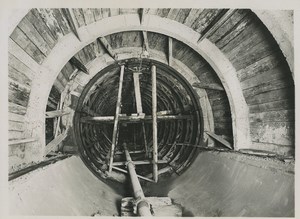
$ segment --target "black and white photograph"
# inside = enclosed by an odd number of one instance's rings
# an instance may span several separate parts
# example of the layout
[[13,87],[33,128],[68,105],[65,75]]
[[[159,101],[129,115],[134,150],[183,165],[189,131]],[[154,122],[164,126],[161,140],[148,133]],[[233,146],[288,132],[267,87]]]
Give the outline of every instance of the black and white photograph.
[[167,4],[138,5],[98,4],[94,7],[62,6],[41,7],[33,5],[26,8],[13,5],[6,12],[5,26],[7,30],[1,34],[1,44],[7,46],[0,58],[7,60],[1,73],[6,79],[2,88],[1,103],[4,107],[2,121],[8,125],[1,127],[1,132],[8,133],[1,142],[2,154],[4,158],[3,175],[6,209],[6,216],[30,216],[142,217],[296,217],[296,146],[296,77],[294,35],[297,29],[294,25],[296,10],[283,4],[281,8],[237,7],[192,5],[172,4],[170,0]]

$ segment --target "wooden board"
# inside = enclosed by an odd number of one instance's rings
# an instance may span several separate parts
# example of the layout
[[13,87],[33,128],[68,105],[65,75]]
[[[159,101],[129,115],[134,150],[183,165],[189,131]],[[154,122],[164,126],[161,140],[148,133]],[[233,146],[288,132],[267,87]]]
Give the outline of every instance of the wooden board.
[[277,52],[277,53],[274,52],[267,56],[248,66],[237,71],[237,74],[238,78],[241,82],[250,78],[258,74],[260,74],[264,72],[269,71],[282,63],[283,58],[281,52]]
[[19,83],[20,84],[22,84],[28,87],[32,86],[31,85],[31,79],[29,79],[26,75],[12,67],[8,66],[8,71],[9,75],[8,73],[9,78]]
[[295,120],[295,111],[293,110],[279,110],[275,111],[270,111],[257,113],[253,113],[249,114],[249,118],[251,123],[260,122],[294,122]]
[[218,15],[222,10],[220,9],[204,9],[200,14],[195,20],[191,27],[197,32],[200,33],[202,33],[209,25]]
[[11,102],[9,102],[8,105],[8,110],[11,114],[12,113],[20,115],[24,115],[26,114],[27,108],[21,105]]
[[169,8],[161,8],[163,9],[159,9],[158,8],[157,13],[156,15],[162,17],[167,17],[170,10]]
[[267,41],[263,41],[258,44],[254,45],[252,45],[250,49],[239,56],[234,55],[231,57],[229,57],[237,71],[248,66],[273,53],[275,53],[279,51],[279,47],[275,44],[274,45],[275,41],[271,42],[269,40]]
[[17,131],[13,130],[8,132],[8,136],[9,140],[13,140],[20,139],[24,138],[23,133],[23,131]]
[[277,110],[289,109],[293,109],[295,108],[294,99],[292,98],[287,98],[289,99],[277,100],[270,102],[258,104],[250,105],[249,108],[249,113],[253,113],[270,111]]
[[291,99],[289,98],[293,99],[294,97],[294,89],[289,87],[285,88],[279,89],[278,90],[274,90],[263,93],[258,94],[250,97],[246,98],[246,101],[248,105],[252,105],[266,103],[280,100],[284,100],[288,98]]
[[212,42],[215,43],[218,41],[232,30],[241,20],[242,19],[246,16],[247,12],[249,12],[248,10],[238,9],[224,22],[222,26],[221,26],[211,35],[207,38]]
[[91,9],[93,13],[95,21],[101,20],[103,17],[102,18],[102,13],[100,8],[93,8],[95,9]]
[[[248,15],[246,16],[238,22],[238,23],[232,30],[227,32],[217,43],[216,41],[216,46],[221,49],[225,46],[232,41],[240,34],[250,25],[252,21],[252,16],[250,15]],[[237,45],[236,43],[232,43],[233,45]]]
[[72,10],[76,19],[75,19],[76,21],[75,22],[77,23],[78,27],[85,26],[85,22],[83,12],[84,11],[80,8],[73,8]]
[[23,132],[25,130],[25,126],[23,122],[15,121],[13,121],[9,120],[8,125],[8,131],[16,131]]
[[180,23],[184,23],[189,14],[191,10],[192,9],[180,9],[178,14],[177,15],[174,20]]
[[294,142],[295,136],[295,123],[293,122],[259,122],[261,123],[256,122],[255,123],[251,123],[250,128],[250,133],[252,141],[264,143],[271,143],[281,145],[293,145],[296,143]]
[[116,16],[120,14],[120,9],[118,8],[110,8],[110,16]]
[[243,90],[243,93],[245,97],[246,98],[260,94],[266,92],[284,88],[292,87],[294,86],[293,82],[294,83],[291,78],[282,78],[284,79],[272,80],[265,80],[265,82],[258,85],[254,87],[252,87],[248,89]]
[[184,22],[185,25],[189,27],[191,27],[193,24],[195,20],[195,18],[196,18],[202,13],[203,9],[191,9],[189,13]]
[[59,80],[55,80],[53,84],[53,87],[56,87],[54,88],[60,92],[58,93],[62,93],[64,89],[64,87]]
[[110,16],[110,9],[108,8],[102,8],[101,10],[103,18],[106,18]]
[[58,24],[58,25],[62,31],[63,34],[65,35],[71,32],[71,27],[70,27],[68,22],[66,18],[63,14],[61,10],[62,9],[59,9],[53,8],[52,11],[53,12],[53,16],[56,20]]
[[90,8],[84,8],[82,9],[83,13],[86,26],[87,25],[92,23],[96,21],[95,20],[93,12]]
[[29,98],[30,90],[26,87],[20,84],[15,81],[11,80],[9,80],[9,85],[8,98],[9,102],[12,102],[22,106],[27,107]]
[[14,121],[24,123],[25,119],[24,115],[17,114],[12,112],[9,112],[8,115],[8,120],[10,121]]
[[52,151],[55,150],[56,147],[67,137],[67,133],[65,133],[67,132],[63,133],[58,136],[49,143],[46,146],[45,150],[45,154],[47,154]]
[[25,17],[21,21],[18,25],[18,26],[25,34],[39,49],[42,53],[46,56],[50,53],[51,49],[47,43],[37,30],[35,28],[31,22]]
[[30,138],[26,139],[22,139],[16,140],[12,140],[7,143],[10,145],[18,145],[22,144],[31,143],[35,141],[36,141],[36,139]]
[[39,33],[44,39],[51,49],[55,46],[57,38],[54,37],[49,29],[40,16],[36,9],[32,9],[26,16],[26,17],[29,21],[36,29]]
[[45,58],[45,56],[38,48],[24,33],[20,28],[16,27],[12,33],[10,37],[15,42],[34,60],[38,63],[41,64]]
[[8,59],[9,57],[8,62],[8,66],[12,67],[13,68],[19,72],[23,74],[30,80],[32,80],[33,76],[34,76],[34,74],[31,69],[18,59],[13,55],[10,53],[9,52]]
[[46,25],[47,25],[53,36],[58,39],[59,38],[63,36],[64,34],[58,22],[55,17],[54,12],[52,9],[40,8],[37,9],[40,16],[43,20]]
[[169,12],[168,13],[167,18],[173,20],[176,18],[180,10],[179,8],[171,8]]

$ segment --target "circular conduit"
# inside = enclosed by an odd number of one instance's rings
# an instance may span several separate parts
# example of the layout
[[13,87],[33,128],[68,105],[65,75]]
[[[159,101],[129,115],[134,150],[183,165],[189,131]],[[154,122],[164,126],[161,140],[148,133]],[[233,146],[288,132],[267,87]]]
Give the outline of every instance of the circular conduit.
[[[158,120],[158,159],[167,162],[159,164],[159,169],[169,169],[178,174],[185,170],[192,162],[197,155],[197,148],[190,145],[199,145],[202,141],[203,133],[201,108],[199,104],[198,99],[191,86],[178,72],[166,65],[150,59],[129,59],[122,63],[125,67],[122,93],[121,114],[129,116],[137,112],[136,107],[133,74],[137,68],[142,69],[139,76],[143,112],[146,116],[151,114],[152,101],[151,94],[151,66],[155,64],[157,75],[157,109],[158,115],[175,115],[176,119],[168,120]],[[107,164],[113,133],[113,121],[103,122],[87,121],[83,119],[89,116],[115,116],[120,74],[120,64],[114,63],[101,71],[86,85],[79,99],[74,120],[75,134],[76,140],[79,145],[79,151],[84,162],[95,175],[101,179],[106,177],[105,173],[108,169]],[[126,161],[122,150],[122,144],[126,143],[129,150],[138,152],[132,155],[132,160],[143,160],[147,159],[151,160],[151,155],[147,156],[145,152],[145,143],[151,150],[152,146],[152,120],[144,120],[144,133],[143,130],[143,122],[124,122],[120,121],[119,126],[118,142],[115,151],[114,162]],[[152,165],[136,165],[138,174],[146,176],[152,173]]]

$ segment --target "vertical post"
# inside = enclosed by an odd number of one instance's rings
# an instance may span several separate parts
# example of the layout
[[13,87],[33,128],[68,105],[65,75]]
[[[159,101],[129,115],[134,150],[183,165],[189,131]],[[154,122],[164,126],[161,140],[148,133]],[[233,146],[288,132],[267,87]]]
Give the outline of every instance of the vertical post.
[[142,109],[141,93],[140,88],[139,77],[140,73],[136,72],[134,73],[133,74],[134,83],[135,95],[136,102],[137,112],[138,114],[142,113],[143,110]]
[[[141,97],[140,85],[139,80],[139,76],[141,73],[136,72],[134,73],[133,74],[134,84],[135,94],[136,102],[137,112],[138,114],[142,114],[143,113]],[[145,152],[147,158],[149,152],[146,137],[145,127],[145,123],[143,121],[142,124],[142,128],[144,140],[145,148]]]
[[[54,137],[55,139],[58,135],[60,130],[60,125],[61,117],[58,117],[57,120],[55,132]],[[61,110],[62,109],[63,101],[64,95],[63,97],[63,93],[62,91],[60,98],[60,100],[57,107],[57,110]]]
[[158,164],[157,166],[158,160],[158,152],[157,154],[158,149],[157,140],[158,142],[157,135],[157,97],[156,78],[156,66],[154,65],[153,64],[151,68],[152,76],[152,116],[153,122],[152,120],[153,136],[153,178],[156,183],[158,180]]
[[112,142],[110,153],[109,162],[109,172],[113,171],[112,170],[113,158],[114,154],[114,150],[117,143],[118,129],[119,115],[121,111],[121,105],[122,93],[122,89],[124,73],[124,65],[121,66],[120,79],[119,84],[117,101],[116,108],[114,123],[113,133]]
[[173,48],[172,43],[173,45],[172,40],[172,39],[170,36],[168,39],[168,63],[170,67],[172,64],[173,55],[172,52]]
[[137,210],[140,216],[152,216],[151,211],[150,213],[149,205],[145,200],[145,196],[139,181],[136,173],[134,163],[133,163],[129,153],[126,146],[126,143],[123,144],[123,145],[126,158],[127,162],[127,167],[130,177],[134,195],[134,199],[139,200],[137,207]]

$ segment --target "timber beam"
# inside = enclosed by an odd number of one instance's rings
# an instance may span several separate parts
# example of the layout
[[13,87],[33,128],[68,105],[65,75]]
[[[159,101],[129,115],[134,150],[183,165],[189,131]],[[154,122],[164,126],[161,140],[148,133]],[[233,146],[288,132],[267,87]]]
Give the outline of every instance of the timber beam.
[[60,110],[50,111],[46,112],[46,118],[51,118],[60,117],[64,115],[70,114],[70,110],[62,110],[64,109]]
[[140,24],[142,25],[144,23],[144,19],[146,12],[147,9],[145,8],[140,8],[139,11]]
[[223,145],[230,149],[233,149],[233,147],[231,143],[230,143],[220,136],[214,133],[207,131],[204,132],[215,140],[219,142]]
[[224,91],[224,89],[222,85],[215,83],[210,83],[206,84],[202,83],[193,83],[192,86],[198,88],[204,89],[215,90]]
[[113,132],[112,141],[109,158],[109,172],[111,172],[112,171],[113,161],[115,146],[117,145],[118,137],[118,131],[119,117],[121,110],[122,91],[123,81],[124,75],[124,71],[125,67],[123,64],[121,67],[119,84],[117,101],[116,108],[115,116],[114,119],[114,123]]
[[[153,120],[151,115],[147,115],[145,116],[141,115],[137,115],[125,116],[121,115],[118,117],[119,121],[119,122],[128,123],[133,123],[145,121],[146,122],[150,122]],[[95,116],[93,117],[83,117],[81,118],[81,122],[105,122],[109,123],[114,122],[115,117],[113,116]],[[193,115],[157,115],[156,118],[158,121],[177,120],[192,119],[193,117]]]
[[87,74],[89,74],[88,70],[82,62],[75,57],[73,56],[69,61],[71,65],[72,65],[81,71]]
[[51,142],[46,145],[45,150],[45,156],[55,149],[67,136],[67,132],[65,130],[65,132],[61,134],[54,138]]
[[152,124],[153,138],[152,136],[153,142],[153,179],[156,183],[158,180],[158,145],[157,126],[157,95],[156,70],[156,66],[154,65],[153,64],[151,68],[152,84]]
[[98,38],[101,43],[105,48],[110,56],[114,59],[116,60],[117,59],[117,55],[113,49],[110,44],[105,37],[100,37]]
[[144,46],[146,51],[149,51],[149,45],[148,40],[147,31],[142,31],[143,35],[143,40]]
[[[141,160],[139,161],[132,161],[134,165],[143,165],[152,164],[152,161],[148,160]],[[117,162],[113,162],[113,166],[122,166],[127,164],[127,161],[121,161]],[[169,162],[165,160],[158,160],[158,164],[165,164]]]
[[80,37],[78,33],[78,28],[79,28],[76,22],[75,21],[76,19],[71,9],[66,8],[62,8],[63,15],[64,15],[71,29],[74,34],[78,39],[80,41],[81,41]]
[[198,43],[204,39],[205,38],[206,38],[214,33],[217,29],[223,25],[226,21],[236,10],[237,9],[228,9],[218,20],[218,21],[214,23],[214,25],[209,27],[209,29],[205,30],[203,34],[200,37],[198,41]]
[[170,67],[172,65],[173,55],[173,41],[171,37],[168,37],[168,63]]

